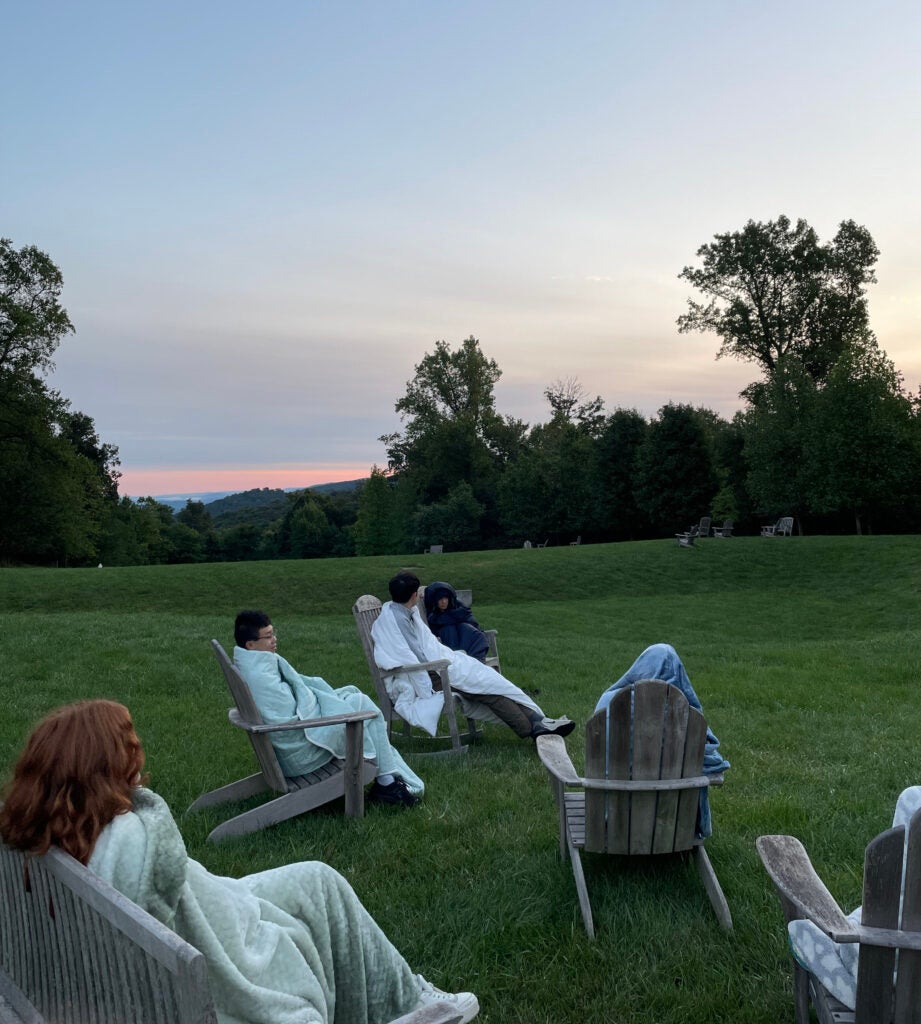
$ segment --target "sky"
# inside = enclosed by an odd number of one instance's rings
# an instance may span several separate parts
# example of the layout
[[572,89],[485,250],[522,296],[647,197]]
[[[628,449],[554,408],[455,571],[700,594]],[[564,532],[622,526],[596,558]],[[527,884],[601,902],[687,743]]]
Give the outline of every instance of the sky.
[[675,322],[693,293],[677,275],[715,234],[741,229],[749,219],[805,218],[827,242],[846,218],[868,227],[882,253],[869,291],[871,325],[913,392],[921,383],[921,72],[921,3],[911,2],[551,2],[422,0],[108,3],[34,2],[5,7],[0,87],[0,236],[47,251],[65,276],[62,300],[77,330],[62,341],[50,380],[120,453],[122,495],[172,495],[259,487],[293,487],[364,476],[387,457],[378,437],[401,427],[394,406],[419,361],[442,339],[455,346],[472,334],[503,371],[495,390],[497,411],[533,423],[547,420],[546,386],[572,376],[607,405],[653,414],[669,401],[704,405],[728,417],[741,406],[738,393],[759,374],[753,365],[715,357],[719,340],[707,334],[679,335]]

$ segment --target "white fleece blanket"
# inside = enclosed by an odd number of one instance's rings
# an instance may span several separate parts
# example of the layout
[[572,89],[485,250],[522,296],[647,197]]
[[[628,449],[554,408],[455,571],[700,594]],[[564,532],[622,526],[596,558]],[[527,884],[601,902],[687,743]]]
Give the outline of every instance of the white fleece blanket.
[[214,876],[187,855],[182,839],[165,802],[150,790],[138,789],[134,795],[134,811],[116,817],[100,835],[88,867],[192,944],[205,956],[220,1024],[379,1024],[411,1011],[419,1001],[419,984],[404,960],[369,915],[345,879],[326,864],[306,861],[236,879]]
[[[389,741],[383,715],[370,698],[352,684],[334,690],[323,678],[300,675],[285,659],[274,653],[234,647],[233,662],[246,682],[265,723],[280,723],[297,718],[305,720],[370,709],[377,713],[375,718],[363,723],[363,757],[376,763],[380,774],[395,774],[400,776],[414,795],[423,795],[425,785]],[[289,777],[308,774],[325,764],[333,757],[345,757],[345,725],[338,724],[269,734],[284,774]]]
[[[463,692],[458,695],[464,714],[477,720],[497,722],[501,721],[486,707],[475,700],[476,693],[502,695],[543,716],[540,707],[518,687],[495,670],[461,651],[455,651],[440,643],[422,619],[417,606],[411,612],[415,637],[427,661],[445,660],[449,662],[448,674],[451,687]],[[433,692],[430,678],[425,671],[385,675],[385,685],[398,713],[406,720],[436,735],[437,722],[443,706],[443,694]],[[392,602],[385,602],[372,628],[375,661],[381,669],[417,664],[419,660],[410,647],[400,628]]]

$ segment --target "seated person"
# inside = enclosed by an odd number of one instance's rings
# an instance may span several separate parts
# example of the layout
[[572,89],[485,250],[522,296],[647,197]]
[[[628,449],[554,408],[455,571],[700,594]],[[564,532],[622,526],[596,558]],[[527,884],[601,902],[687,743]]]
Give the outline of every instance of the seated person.
[[[237,614],[234,628],[235,644],[232,662],[249,686],[253,699],[266,723],[272,724],[298,719],[308,719],[366,710],[376,710],[377,717],[364,722],[364,757],[377,763],[378,774],[368,796],[371,801],[412,807],[424,791],[424,784],[390,743],[383,716],[372,700],[352,685],[334,689],[321,678],[301,675],[284,659],[277,654],[277,637],[269,617],[264,612],[247,610]],[[345,725],[338,724],[269,734],[284,775],[291,777],[309,774],[333,759],[345,756]]]
[[[809,972],[836,998],[846,1005],[850,1010],[855,1010],[859,953],[859,943],[836,943],[809,920],[795,920],[788,923],[789,944],[796,960]],[[907,843],[907,827],[913,816],[921,807],[921,786],[913,786],[904,790],[897,800],[892,827],[905,826]],[[847,915],[854,924],[861,923],[861,906]],[[904,889],[905,881],[903,858],[902,883]]]
[[[507,724],[520,738],[533,738],[545,734],[569,735],[575,724],[566,717],[555,719],[547,717],[537,704],[513,683],[491,668],[462,651],[455,651],[438,641],[422,620],[417,604],[420,580],[411,572],[401,572],[390,580],[389,589],[392,600],[385,603],[371,630],[376,664],[384,671],[402,666],[441,660],[449,661],[448,676],[452,690],[460,697],[464,713],[473,718]],[[431,680],[425,671],[384,676],[386,684],[397,711],[403,718],[435,735],[439,716],[443,707],[443,694],[433,691]]]
[[443,582],[435,582],[425,587],[424,596],[427,621],[430,629],[440,642],[454,650],[460,650],[484,663],[489,649],[489,640],[472,614],[471,609],[458,600],[455,590],[451,585]]
[[65,850],[204,954],[219,1021],[240,1024],[331,1024],[335,1021],[377,1024],[438,1001],[448,1001],[467,1022],[479,1012],[473,993],[443,994],[410,968],[370,916],[346,880],[323,862],[300,862],[236,879],[216,876],[188,857],[183,840],[164,800],[143,786],[144,753],[127,708],[109,700],[92,700],[55,709],[35,727],[15,768],[0,815],[0,835],[10,847],[42,855],[53,845]]
[[[606,709],[617,691],[636,682],[647,680],[659,680],[672,684],[682,691],[691,707],[702,713],[702,706],[692,686],[682,661],[673,647],[667,644],[654,644],[643,651],[623,676],[602,693],[594,711]],[[708,726],[703,765],[703,774],[720,774],[729,768],[730,764],[719,752],[719,741]],[[713,834],[708,791],[705,787],[700,792],[697,833],[701,839]]]

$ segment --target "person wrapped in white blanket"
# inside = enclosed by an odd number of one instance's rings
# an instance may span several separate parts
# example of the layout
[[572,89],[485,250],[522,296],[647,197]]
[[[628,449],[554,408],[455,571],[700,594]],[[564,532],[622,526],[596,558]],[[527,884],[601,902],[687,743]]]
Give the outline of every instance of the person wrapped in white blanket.
[[[537,704],[516,685],[496,671],[462,651],[456,651],[440,643],[423,620],[417,607],[420,580],[413,573],[401,572],[390,580],[388,586],[392,600],[384,604],[372,628],[375,661],[383,671],[409,665],[445,660],[449,661],[448,676],[452,691],[459,697],[465,716],[484,721],[492,721],[506,724],[522,739],[548,734],[568,735],[576,725],[567,717],[549,718]],[[422,670],[385,675],[385,685],[398,714],[407,721],[435,735],[439,716],[443,708],[443,694],[434,690],[428,672]]]

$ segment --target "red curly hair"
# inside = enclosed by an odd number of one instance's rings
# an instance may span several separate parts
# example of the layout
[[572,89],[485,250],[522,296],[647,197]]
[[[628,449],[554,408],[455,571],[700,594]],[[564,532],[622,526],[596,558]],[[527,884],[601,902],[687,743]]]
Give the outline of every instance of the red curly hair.
[[116,816],[132,809],[131,791],[143,781],[140,776],[144,763],[144,753],[127,707],[109,700],[88,700],[56,708],[35,726],[14,769],[0,813],[0,835],[9,846],[36,854],[46,853],[50,846],[58,846],[86,865],[100,833]]

